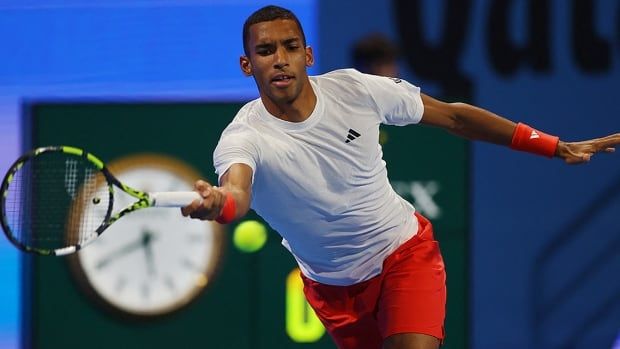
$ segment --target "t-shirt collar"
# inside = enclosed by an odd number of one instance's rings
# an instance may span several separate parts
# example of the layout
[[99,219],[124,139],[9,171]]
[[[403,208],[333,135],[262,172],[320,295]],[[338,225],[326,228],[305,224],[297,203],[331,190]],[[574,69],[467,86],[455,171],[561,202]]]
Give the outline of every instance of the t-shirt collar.
[[311,86],[316,96],[317,100],[314,109],[308,118],[301,122],[292,122],[280,119],[268,112],[263,103],[259,100],[258,112],[260,119],[273,126],[289,132],[298,132],[307,130],[313,127],[319,122],[322,115],[323,107],[323,101],[318,84],[311,78],[310,81]]

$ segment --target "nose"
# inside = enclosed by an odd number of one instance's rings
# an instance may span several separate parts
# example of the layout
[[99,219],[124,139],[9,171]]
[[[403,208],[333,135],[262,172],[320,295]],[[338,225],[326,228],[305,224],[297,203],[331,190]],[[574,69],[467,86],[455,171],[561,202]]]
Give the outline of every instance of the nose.
[[284,67],[288,65],[288,54],[287,49],[281,46],[279,47],[278,47],[274,55],[274,68],[278,69],[282,69]]

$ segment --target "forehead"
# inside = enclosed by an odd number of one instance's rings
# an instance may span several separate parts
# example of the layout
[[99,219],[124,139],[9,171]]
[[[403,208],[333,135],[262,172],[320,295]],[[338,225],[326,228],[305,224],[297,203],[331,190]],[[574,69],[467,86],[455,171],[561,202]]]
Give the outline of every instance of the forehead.
[[249,28],[249,41],[252,43],[287,40],[293,38],[297,38],[301,39],[301,32],[296,22],[288,19],[277,19],[277,20],[262,22],[254,24]]

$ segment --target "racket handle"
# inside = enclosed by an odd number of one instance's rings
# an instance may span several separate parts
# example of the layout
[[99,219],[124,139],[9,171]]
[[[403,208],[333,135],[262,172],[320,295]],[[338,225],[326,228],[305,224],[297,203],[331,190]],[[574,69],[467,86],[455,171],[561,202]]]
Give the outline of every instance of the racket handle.
[[153,207],[182,207],[186,206],[190,204],[196,200],[202,200],[202,197],[196,192],[190,191],[185,192],[155,192],[149,193],[150,199],[151,197]]

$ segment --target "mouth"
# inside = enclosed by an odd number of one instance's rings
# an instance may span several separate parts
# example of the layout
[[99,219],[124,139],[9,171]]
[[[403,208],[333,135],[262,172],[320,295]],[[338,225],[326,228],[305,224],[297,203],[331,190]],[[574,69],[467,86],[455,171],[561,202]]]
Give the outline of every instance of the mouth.
[[271,83],[275,86],[279,88],[283,88],[289,86],[295,78],[291,75],[285,74],[278,74],[271,78]]

